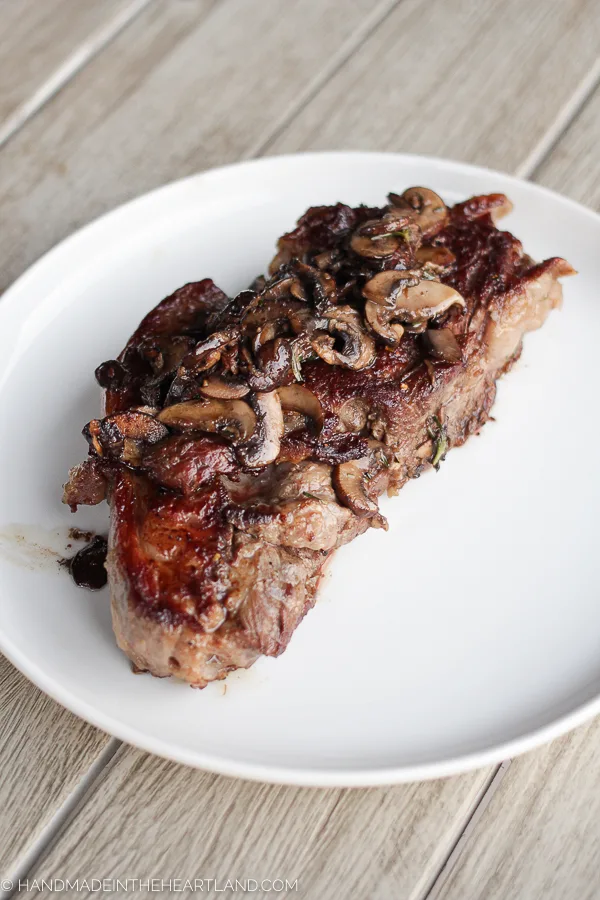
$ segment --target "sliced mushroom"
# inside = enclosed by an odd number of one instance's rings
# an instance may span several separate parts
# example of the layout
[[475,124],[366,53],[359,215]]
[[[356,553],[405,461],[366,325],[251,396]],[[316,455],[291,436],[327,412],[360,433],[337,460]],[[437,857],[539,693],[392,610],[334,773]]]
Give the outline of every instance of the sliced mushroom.
[[364,285],[362,293],[366,300],[381,306],[394,307],[396,298],[402,289],[418,285],[420,280],[420,273],[415,270],[387,270],[377,274]]
[[235,442],[248,440],[255,430],[256,424],[256,417],[251,407],[245,402],[241,400],[223,400],[213,399],[204,401],[193,400],[181,402],[165,408],[159,413],[158,418],[161,423],[179,431],[188,431],[193,430],[211,432],[223,432]]
[[394,313],[394,309],[390,310],[378,305],[371,301],[367,301],[365,305],[365,318],[372,330],[389,344],[393,346],[397,345],[402,337],[404,332],[404,327],[399,323],[392,323],[390,320]]
[[320,402],[314,393],[304,386],[297,384],[291,385],[279,388],[278,393],[283,411],[294,411],[303,415],[311,419],[314,423],[318,432],[323,428],[324,414],[323,409]]
[[367,424],[368,408],[367,402],[359,398],[352,398],[344,403],[338,412],[339,418],[346,432],[357,433],[363,431]]
[[246,331],[250,328],[261,327],[268,323],[283,319],[288,319],[300,310],[305,309],[305,303],[299,300],[289,297],[264,301],[256,306],[252,306],[243,316],[243,325]]
[[424,236],[430,236],[436,234],[444,227],[448,220],[448,210],[442,199],[430,189],[422,187],[413,187],[408,189],[401,195],[391,193],[389,197],[390,203],[412,219],[420,228]]
[[200,390],[202,394],[208,398],[226,400],[240,399],[248,394],[250,389],[246,383],[236,380],[217,375],[212,375],[203,381]]
[[394,315],[403,322],[414,323],[420,320],[430,319],[441,314],[454,305],[466,306],[464,298],[459,292],[447,285],[435,280],[423,280],[417,285],[406,288],[396,299]]
[[351,249],[359,256],[370,259],[384,259],[393,255],[398,248],[400,241],[398,237],[390,234],[375,239],[362,233],[359,229],[351,238],[350,245]]
[[[324,316],[328,321],[328,328],[329,334],[316,336],[311,342],[312,347],[319,357],[331,365],[339,365],[346,368],[358,370],[373,364],[376,355],[374,340],[362,329],[362,319],[358,312],[349,306],[340,306],[329,312]],[[335,338],[341,341],[342,346],[340,350],[335,349]]]
[[182,377],[189,376],[208,370],[218,363],[226,346],[238,338],[238,331],[234,327],[220,331],[215,332],[207,338],[196,345],[191,353],[184,357],[178,370],[178,375]]
[[440,360],[451,364],[460,362],[462,358],[462,351],[457,339],[453,332],[448,328],[443,328],[439,329],[429,329],[425,332],[424,337],[425,343],[431,355]]
[[113,414],[99,420],[93,420],[82,430],[93,452],[100,457],[106,456],[132,466],[138,465],[141,455],[141,445],[157,443],[168,435],[168,429],[154,417],[136,410],[131,410]]
[[266,392],[271,391],[283,385],[290,384],[295,380],[292,355],[292,340],[288,339],[277,338],[261,348],[257,355],[258,367],[253,361],[249,353],[244,354],[248,368],[246,375],[246,381],[252,390],[258,392]]
[[387,529],[387,523],[385,519],[380,513],[377,503],[367,495],[365,487],[365,479],[369,469],[370,459],[366,457],[358,460],[354,460],[339,464],[334,467],[332,474],[332,483],[339,501],[356,515],[361,518],[372,518],[375,526]]
[[276,460],[280,449],[280,442],[284,430],[281,404],[277,391],[273,391],[266,393],[257,393],[251,396],[251,401],[256,419],[256,427],[251,437],[236,449],[238,457],[245,466],[252,468],[256,468],[268,465]]
[[416,250],[416,258],[418,262],[424,265],[426,264],[435,270],[443,270],[447,268],[456,261],[456,257],[447,247],[441,246],[422,246]]
[[337,303],[337,289],[335,280],[329,273],[314,266],[309,265],[298,260],[294,260],[291,267],[300,280],[299,289],[293,288],[292,293],[298,298],[306,300],[308,295],[318,311],[322,311]]
[[100,387],[107,390],[117,390],[125,385],[128,378],[128,372],[119,360],[109,360],[100,364],[95,371],[95,378]]

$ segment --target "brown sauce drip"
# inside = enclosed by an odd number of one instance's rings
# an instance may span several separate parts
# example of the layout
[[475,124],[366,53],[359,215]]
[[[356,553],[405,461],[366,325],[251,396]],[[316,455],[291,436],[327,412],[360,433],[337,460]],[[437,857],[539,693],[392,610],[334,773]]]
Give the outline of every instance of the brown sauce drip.
[[107,575],[105,564],[107,553],[107,538],[97,535],[92,538],[87,545],[77,552],[73,557],[63,560],[61,564],[68,568],[74,581],[78,586],[92,590],[99,590],[107,584]]

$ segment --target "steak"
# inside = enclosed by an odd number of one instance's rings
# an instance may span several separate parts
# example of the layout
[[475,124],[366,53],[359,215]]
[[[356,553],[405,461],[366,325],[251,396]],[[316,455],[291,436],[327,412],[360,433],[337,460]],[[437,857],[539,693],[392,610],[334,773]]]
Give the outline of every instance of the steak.
[[475,197],[450,209],[430,190],[413,187],[380,208],[337,206],[311,208],[281,240],[268,274],[231,300],[208,279],[182,287],[146,316],[117,360],[102,363],[95,375],[105,391],[105,416],[86,425],[89,458],[71,471],[63,500],[73,508],[108,497],[111,518],[107,564],[115,638],[136,668],[161,677],[174,676],[200,688],[263,655],[276,656],[285,650],[296,627],[315,601],[320,579],[334,551],[371,527],[388,527],[376,504],[381,492],[396,493],[407,480],[442,462],[449,448],[460,445],[486,422],[495,397],[495,382],[520,355],[524,333],[540,326],[562,297],[558,279],[574,272],[560,257],[534,263],[514,236],[497,228],[494,220],[511,208],[503,194]]

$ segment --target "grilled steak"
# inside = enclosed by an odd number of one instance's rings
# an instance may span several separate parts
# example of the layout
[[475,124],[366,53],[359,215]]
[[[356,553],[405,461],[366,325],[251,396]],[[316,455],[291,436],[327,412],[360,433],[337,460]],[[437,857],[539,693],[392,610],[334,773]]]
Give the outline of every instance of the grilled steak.
[[111,521],[107,562],[115,637],[136,668],[160,676],[173,675],[199,688],[264,655],[279,655],[315,599],[320,577],[334,550],[371,527],[388,527],[377,506],[378,494],[395,491],[430,466],[439,466],[449,448],[461,444],[484,425],[495,397],[495,381],[519,356],[524,333],[538,327],[562,299],[558,278],[574,271],[562,258],[534,264],[511,233],[498,230],[494,220],[511,207],[504,195],[478,196],[449,210],[437,195],[425,188],[411,188],[381,208],[334,206],[309,209],[292,232],[282,237],[268,275],[231,300],[209,280],[189,284],[163,301],[144,319],[118,359],[101,364],[95,375],[105,391],[105,417],[85,426],[89,458],[71,471],[64,498],[72,507],[109,498]]

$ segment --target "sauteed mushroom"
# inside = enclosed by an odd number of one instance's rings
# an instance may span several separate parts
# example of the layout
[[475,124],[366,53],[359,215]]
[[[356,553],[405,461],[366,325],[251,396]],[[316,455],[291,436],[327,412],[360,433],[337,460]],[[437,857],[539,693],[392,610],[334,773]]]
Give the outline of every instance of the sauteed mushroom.
[[350,509],[359,517],[368,517],[376,519],[378,526],[387,529],[387,521],[381,516],[377,503],[368,496],[365,489],[365,478],[369,469],[370,460],[368,456],[358,460],[352,460],[335,466],[332,475],[332,482],[336,493],[341,503]]
[[292,385],[279,388],[278,393],[283,411],[294,411],[303,415],[311,419],[314,423],[318,432],[322,429],[324,418],[323,410],[320,402],[313,392],[301,385],[297,384]]
[[389,197],[390,203],[411,218],[414,223],[418,225],[422,232],[423,236],[431,236],[437,233],[444,227],[448,220],[448,211],[442,199],[432,190],[422,187],[413,187],[408,189],[401,195],[390,193]]
[[184,401],[165,408],[158,415],[158,421],[178,431],[192,431],[223,432],[234,441],[246,441],[253,434],[256,424],[256,416],[250,406],[242,400],[196,400]]
[[449,328],[443,328],[439,329],[428,329],[424,334],[423,338],[428,349],[432,356],[444,362],[451,363],[456,363],[461,361],[462,357],[462,351],[455,335]]
[[[359,313],[350,306],[340,306],[325,314],[328,324],[329,334],[316,335],[311,342],[312,348],[323,360],[331,365],[338,365],[351,369],[362,369],[372,364],[375,358],[375,347],[373,339],[364,331]],[[342,346],[340,350],[336,349],[335,344],[336,337],[341,342]]]
[[248,394],[250,389],[247,384],[235,379],[226,378],[225,376],[211,375],[203,381],[200,390],[202,394],[208,398],[226,400],[240,399]]
[[377,274],[364,285],[362,293],[366,300],[380,306],[391,307],[395,306],[395,299],[402,289],[418,285],[420,279],[418,270],[387,270]]
[[105,456],[132,466],[138,465],[141,455],[141,445],[157,443],[168,435],[168,429],[150,414],[134,410],[107,415],[104,419],[90,421],[82,431],[94,454],[101,457]]
[[453,305],[459,305],[465,307],[465,300],[458,291],[436,280],[424,280],[417,285],[406,288],[396,300],[395,315],[402,321],[415,323],[419,320],[430,319],[439,315],[446,311]]
[[252,396],[250,401],[254,410],[256,421],[256,427],[251,437],[237,448],[237,455],[241,462],[248,467],[253,468],[261,467],[276,461],[280,448],[280,442],[284,430],[281,403],[276,390],[266,393],[257,393]]

